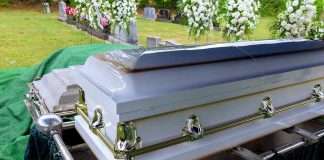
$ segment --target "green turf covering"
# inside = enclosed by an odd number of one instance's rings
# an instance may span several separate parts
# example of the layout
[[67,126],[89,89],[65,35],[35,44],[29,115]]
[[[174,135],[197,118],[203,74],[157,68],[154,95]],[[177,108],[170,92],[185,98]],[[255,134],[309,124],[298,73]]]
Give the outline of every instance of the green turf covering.
[[[23,102],[24,98],[24,93],[28,93],[27,83],[32,82],[35,77],[40,77],[45,74],[48,73],[54,69],[65,68],[70,66],[83,64],[88,57],[92,55],[112,50],[126,49],[135,48],[136,46],[113,44],[108,44],[98,43],[98,44],[75,46],[61,49],[55,52],[41,63],[32,67],[16,69],[4,70],[0,70],[0,160],[10,160],[14,159],[16,160],[23,159],[25,150],[28,140],[29,130],[32,124],[32,120]],[[28,57],[31,59],[34,57]]]

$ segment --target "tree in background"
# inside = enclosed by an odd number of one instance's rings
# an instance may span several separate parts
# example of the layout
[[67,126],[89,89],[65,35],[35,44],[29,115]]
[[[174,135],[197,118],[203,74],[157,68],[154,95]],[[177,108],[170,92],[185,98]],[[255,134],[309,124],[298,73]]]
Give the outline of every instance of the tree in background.
[[150,5],[150,1],[148,0],[139,0],[138,4],[140,5],[138,6],[143,8],[146,7]]

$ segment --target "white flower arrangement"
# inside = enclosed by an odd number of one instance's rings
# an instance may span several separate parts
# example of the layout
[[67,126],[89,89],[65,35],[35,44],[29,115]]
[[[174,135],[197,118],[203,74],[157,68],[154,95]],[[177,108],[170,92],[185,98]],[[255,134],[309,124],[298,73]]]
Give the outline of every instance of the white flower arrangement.
[[77,13],[80,20],[85,19],[89,21],[89,23],[90,27],[95,28],[99,28],[103,29],[102,20],[102,18],[105,18],[109,20],[109,23],[112,23],[113,30],[116,26],[117,27],[121,30],[121,29],[126,30],[129,34],[129,27],[131,23],[135,21],[136,17],[136,1],[134,0],[80,0],[76,0],[77,5],[76,6]]
[[314,40],[324,40],[324,22],[322,21],[318,22],[315,22],[314,25],[313,23],[309,33],[307,38]]
[[109,16],[109,9],[107,4],[105,0],[76,0],[76,10],[78,17],[79,20],[88,20],[89,22],[89,26],[96,29],[99,28],[103,29],[103,27],[101,23],[101,18],[103,17],[108,18]]
[[112,28],[115,29],[116,27],[119,28],[119,31],[124,30],[129,34],[130,30],[130,25],[136,20],[136,16],[137,12],[136,13],[137,7],[136,0],[108,0],[105,2],[108,7],[109,5],[110,11],[110,19],[113,25]]
[[214,0],[182,0],[182,3],[179,4],[179,8],[188,19],[188,28],[189,36],[195,36],[193,37],[198,38],[202,35],[208,36],[209,35],[211,30],[213,30],[213,20],[215,16],[216,12],[216,10],[218,7],[218,1]]
[[238,41],[242,40],[245,35],[249,35],[255,27],[259,20],[259,9],[261,5],[259,1],[257,0],[228,0],[227,7],[226,5],[227,12],[224,16],[223,20],[224,19],[226,23],[224,31],[224,37],[229,41]]
[[313,21],[316,16],[316,8],[314,5],[315,0],[289,0],[286,4],[286,8],[287,10],[279,14],[275,23],[272,27],[273,32],[277,37],[284,38],[306,38],[310,36],[311,35],[309,35],[312,29],[313,23]]

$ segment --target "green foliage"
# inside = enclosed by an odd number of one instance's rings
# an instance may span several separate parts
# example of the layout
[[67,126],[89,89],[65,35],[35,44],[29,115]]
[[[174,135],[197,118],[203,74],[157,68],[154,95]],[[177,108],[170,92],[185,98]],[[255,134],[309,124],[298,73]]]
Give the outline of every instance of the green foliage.
[[3,7],[8,7],[10,4],[10,0],[0,0],[0,6]]
[[158,8],[162,8],[166,5],[165,4],[164,0],[154,0],[154,7]]
[[315,3],[315,5],[317,9],[317,15],[318,17],[316,18],[320,18],[322,16],[323,19],[324,17],[323,18],[324,12],[323,14],[324,6],[324,0],[316,0]]
[[219,0],[219,7],[217,12],[219,13],[217,15],[225,14],[227,12],[226,8],[227,0]]
[[287,0],[260,0],[261,5],[260,12],[262,16],[272,16],[276,17],[280,12],[286,9],[286,4]]
[[139,3],[139,7],[143,7],[141,8],[149,6],[149,0],[140,0]]
[[154,0],[154,7],[159,8],[170,8],[174,9],[177,8],[177,5],[180,0]]
[[65,0],[65,1],[67,5],[67,6],[71,7],[75,7],[77,4],[75,0]]
[[[261,8],[260,11],[262,16],[272,16],[276,17],[281,12],[285,10],[286,8],[286,4],[287,0],[260,0],[261,4]],[[317,12],[319,18],[322,13],[323,13],[324,4],[324,0],[316,0],[315,2],[316,8],[317,6]],[[220,0],[223,1],[225,0]]]

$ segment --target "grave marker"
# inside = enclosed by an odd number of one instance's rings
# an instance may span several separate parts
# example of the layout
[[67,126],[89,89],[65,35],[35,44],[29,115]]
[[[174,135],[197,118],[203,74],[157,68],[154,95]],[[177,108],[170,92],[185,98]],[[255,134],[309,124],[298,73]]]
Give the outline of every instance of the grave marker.
[[66,12],[65,14],[66,3],[64,1],[60,1],[62,2],[59,2],[59,15],[58,19],[62,21],[66,21],[67,17]]
[[155,8],[153,7],[145,7],[144,9],[144,13],[143,18],[151,20],[155,20],[156,18]]

